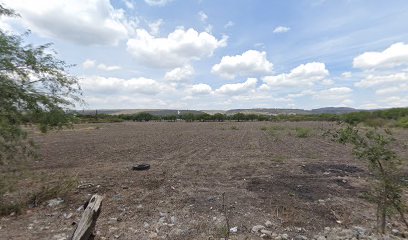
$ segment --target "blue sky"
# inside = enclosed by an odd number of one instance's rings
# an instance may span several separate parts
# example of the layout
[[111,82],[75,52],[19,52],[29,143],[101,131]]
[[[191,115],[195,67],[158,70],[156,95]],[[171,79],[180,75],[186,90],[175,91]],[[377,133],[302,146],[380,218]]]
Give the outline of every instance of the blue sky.
[[17,32],[29,29],[33,32],[27,41],[37,44],[53,42],[60,58],[77,65],[69,71],[79,77],[87,104],[86,108],[147,108],[210,109],[254,108],[314,108],[330,106],[343,106],[359,108],[408,107],[408,33],[406,25],[408,21],[408,5],[407,1],[346,0],[342,1],[318,0],[288,0],[284,1],[232,0],[217,1],[213,0],[95,0],[83,1],[41,0],[35,1],[3,0],[4,5],[14,9],[22,15],[20,19],[1,18],[0,25],[5,30]]

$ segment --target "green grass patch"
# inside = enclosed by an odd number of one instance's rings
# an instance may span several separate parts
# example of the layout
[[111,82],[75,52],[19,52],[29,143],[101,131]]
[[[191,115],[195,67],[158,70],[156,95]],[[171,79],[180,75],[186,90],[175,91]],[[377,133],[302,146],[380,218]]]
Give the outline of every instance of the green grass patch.
[[310,136],[311,134],[311,129],[309,128],[297,128],[295,129],[296,133],[296,137],[301,138],[306,138]]

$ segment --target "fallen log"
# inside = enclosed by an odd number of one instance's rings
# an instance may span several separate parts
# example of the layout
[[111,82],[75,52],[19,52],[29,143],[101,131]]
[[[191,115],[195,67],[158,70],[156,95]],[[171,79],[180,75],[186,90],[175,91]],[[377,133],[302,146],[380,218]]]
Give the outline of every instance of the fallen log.
[[91,198],[83,214],[79,223],[72,236],[71,240],[90,240],[94,238],[93,232],[96,224],[97,218],[98,218],[101,211],[103,197],[96,194],[91,197]]

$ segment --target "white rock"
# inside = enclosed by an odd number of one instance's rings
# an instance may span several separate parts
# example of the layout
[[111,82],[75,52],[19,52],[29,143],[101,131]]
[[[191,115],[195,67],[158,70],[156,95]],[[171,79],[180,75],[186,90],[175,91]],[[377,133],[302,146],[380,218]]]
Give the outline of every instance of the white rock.
[[237,233],[238,227],[233,227],[231,228],[230,229],[230,233]]
[[59,198],[54,198],[56,199],[52,199],[48,201],[47,202],[49,207],[54,207],[59,205],[63,203],[64,201],[63,199]]
[[116,218],[110,217],[112,218],[109,218],[108,222],[109,224],[113,224],[117,222],[119,220]]
[[266,230],[267,229],[262,229],[259,231],[263,234],[265,234],[269,236],[272,236],[272,231]]
[[272,225],[272,222],[268,220],[268,221],[265,222],[265,226],[268,228],[272,227],[273,223]]
[[308,238],[307,237],[302,235],[299,235],[295,237],[295,240],[307,240]]
[[55,235],[51,238],[54,240],[66,240],[68,238],[66,234],[64,233],[59,234]]
[[252,232],[256,233],[260,231],[261,229],[265,229],[266,228],[262,225],[257,225],[252,227]]
[[153,232],[152,231],[149,235],[149,238],[152,239],[156,239],[158,237],[157,233]]

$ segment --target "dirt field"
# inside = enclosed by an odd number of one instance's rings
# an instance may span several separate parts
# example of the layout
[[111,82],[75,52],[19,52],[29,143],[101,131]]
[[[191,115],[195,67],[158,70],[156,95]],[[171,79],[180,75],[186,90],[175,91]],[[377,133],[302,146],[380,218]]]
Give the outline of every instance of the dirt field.
[[[232,238],[245,239],[261,239],[257,235],[250,233],[252,227],[268,220],[272,222],[271,231],[281,233],[285,232],[291,237],[299,235],[310,236],[328,226],[358,226],[371,227],[375,222],[374,207],[363,198],[369,174],[365,165],[352,157],[350,148],[330,141],[321,135],[335,123],[304,122],[300,123],[237,122],[219,123],[150,122],[146,123],[127,122],[114,124],[78,125],[72,130],[66,130],[36,137],[39,142],[44,159],[31,165],[34,173],[46,172],[53,178],[75,174],[83,186],[64,199],[64,203],[54,207],[43,205],[30,209],[22,215],[0,218],[0,239],[63,239],[74,230],[73,222],[78,222],[82,211],[77,209],[95,192],[104,196],[103,209],[96,226],[97,239],[149,239],[157,237],[164,239],[218,239],[226,233],[222,196],[224,192],[229,227],[238,227],[238,232]],[[152,168],[147,171],[132,171],[131,167],[139,163],[149,163]],[[407,144],[408,131],[397,130],[394,136]],[[309,128],[307,136],[299,137],[297,128]]]

